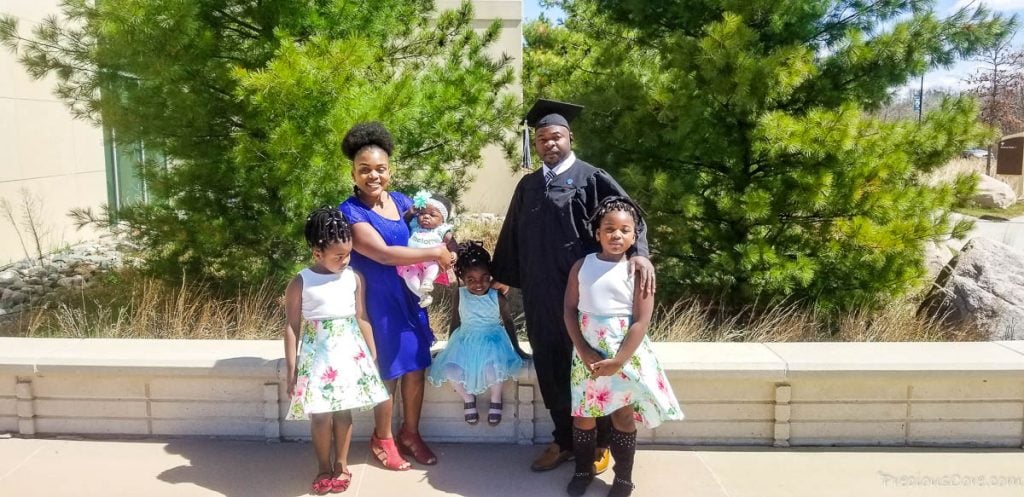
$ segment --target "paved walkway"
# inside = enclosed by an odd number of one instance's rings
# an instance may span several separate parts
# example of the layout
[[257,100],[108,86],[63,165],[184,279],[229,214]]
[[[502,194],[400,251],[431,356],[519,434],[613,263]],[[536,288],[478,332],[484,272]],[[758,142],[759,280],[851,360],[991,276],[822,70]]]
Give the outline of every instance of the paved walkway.
[[[641,445],[636,464],[637,497],[679,497],[888,496],[968,497],[1024,496],[1024,451],[1017,449],[997,450],[877,448],[855,449],[690,448]],[[0,438],[0,496],[103,497],[127,495],[151,497],[171,496],[292,497],[305,495],[315,467],[309,443],[272,443],[192,439],[134,441]],[[436,444],[441,464],[428,468],[418,467],[403,473],[388,472],[369,461],[365,442],[354,442],[351,459],[355,483],[344,495],[386,497],[468,496],[491,497],[556,497],[565,495],[563,489],[571,473],[571,463],[548,473],[530,473],[528,466],[539,447],[506,445]],[[593,484],[586,496],[605,496],[612,476],[610,471]]]

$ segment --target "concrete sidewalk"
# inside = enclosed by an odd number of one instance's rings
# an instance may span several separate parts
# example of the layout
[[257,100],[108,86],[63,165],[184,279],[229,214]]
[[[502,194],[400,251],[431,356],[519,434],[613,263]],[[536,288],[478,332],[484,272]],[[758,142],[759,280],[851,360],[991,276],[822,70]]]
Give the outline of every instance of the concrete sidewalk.
[[[849,448],[838,449],[700,448],[641,446],[635,467],[636,497],[917,496],[968,496],[973,497],[1024,496],[1024,450],[961,449]],[[104,497],[130,495],[151,497],[168,496],[290,497],[307,495],[308,484],[316,471],[310,444],[190,439],[150,440],[89,440],[0,438],[0,496],[47,496]],[[350,459],[354,476],[353,486],[342,495],[388,497],[465,496],[494,497],[561,496],[572,471],[571,463],[548,473],[532,473],[527,466],[542,447],[505,445],[434,444],[441,463],[400,473],[387,471],[369,460],[365,442],[353,442]],[[586,496],[605,496],[612,477],[611,470],[593,484]]]

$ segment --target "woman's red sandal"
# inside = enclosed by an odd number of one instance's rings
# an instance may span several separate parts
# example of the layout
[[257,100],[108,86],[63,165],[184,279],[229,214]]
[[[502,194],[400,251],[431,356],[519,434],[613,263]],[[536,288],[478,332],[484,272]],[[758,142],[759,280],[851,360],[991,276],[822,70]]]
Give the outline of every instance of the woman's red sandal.
[[433,465],[437,463],[436,455],[432,452],[422,439],[418,433],[413,433],[406,431],[404,427],[400,430],[397,438],[399,449],[403,454],[410,455],[419,463],[425,465]]
[[411,465],[401,456],[393,438],[385,439],[378,438],[375,433],[371,435],[370,444],[370,450],[381,464],[387,469],[398,471],[402,471],[410,469]]

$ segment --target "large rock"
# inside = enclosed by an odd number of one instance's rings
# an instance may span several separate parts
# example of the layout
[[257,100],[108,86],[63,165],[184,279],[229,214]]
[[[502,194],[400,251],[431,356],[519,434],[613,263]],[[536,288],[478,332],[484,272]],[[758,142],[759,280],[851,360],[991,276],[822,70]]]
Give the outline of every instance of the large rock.
[[1005,209],[1016,202],[1017,197],[1013,189],[1008,185],[999,180],[986,175],[980,175],[980,181],[977,189],[971,200],[980,207],[989,208],[996,208]]
[[959,255],[952,260],[940,273],[931,291],[922,305],[921,310],[935,316],[943,316],[948,323],[969,323],[978,327],[992,340],[1024,339],[1024,252],[997,241],[984,238],[974,238],[967,243]]
[[948,242],[950,241],[930,241],[925,244],[924,251],[925,265],[929,279],[934,279],[940,274],[942,270],[955,256],[960,248]]
[[56,284],[61,287],[68,288],[79,288],[85,285],[85,278],[81,275],[75,275],[68,277],[64,277],[57,280]]
[[0,306],[7,308],[10,308],[14,306],[25,302],[29,300],[29,296],[22,292],[15,291],[8,289],[2,289],[0,292]]
[[12,269],[11,269],[0,272],[0,287],[10,287],[22,282],[22,279],[18,272]]

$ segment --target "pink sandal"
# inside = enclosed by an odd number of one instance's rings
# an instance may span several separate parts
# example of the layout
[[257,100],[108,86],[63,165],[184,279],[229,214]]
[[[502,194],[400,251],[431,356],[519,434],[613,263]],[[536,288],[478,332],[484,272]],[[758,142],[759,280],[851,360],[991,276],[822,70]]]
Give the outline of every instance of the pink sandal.
[[330,493],[340,493],[346,491],[351,484],[352,476],[351,472],[341,471],[336,476],[331,479],[331,486]]
[[375,432],[371,435],[370,444],[370,450],[380,463],[387,469],[398,471],[404,471],[410,469],[411,464],[403,458],[400,454],[393,438],[384,439],[378,438]]
[[333,487],[332,480],[332,474],[329,472],[323,472],[318,474],[317,474],[311,486],[312,493],[316,495],[323,495],[329,492]]

